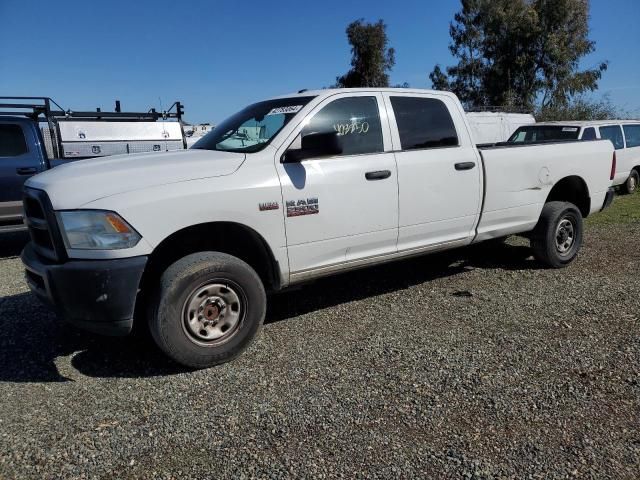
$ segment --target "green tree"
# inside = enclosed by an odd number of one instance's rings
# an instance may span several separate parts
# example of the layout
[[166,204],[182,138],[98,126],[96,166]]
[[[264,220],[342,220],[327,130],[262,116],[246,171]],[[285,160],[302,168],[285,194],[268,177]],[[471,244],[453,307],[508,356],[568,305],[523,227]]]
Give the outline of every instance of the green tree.
[[395,64],[395,52],[393,48],[388,47],[389,43],[385,23],[381,20],[375,23],[365,23],[363,18],[351,23],[346,30],[347,37],[352,50],[351,69],[345,74],[336,78],[336,86],[346,88],[369,87],[389,87],[389,73]]
[[531,109],[537,104],[544,107],[568,105],[574,97],[597,89],[599,81],[608,64],[603,61],[591,69],[580,70],[580,60],[595,50],[595,43],[588,38],[589,0],[461,0],[462,7],[450,25],[451,42],[449,48],[458,63],[443,70],[440,66],[436,65],[430,76],[434,88],[452,90],[468,105],[478,106],[487,105],[511,106],[518,105]]
[[629,113],[619,109],[611,103],[609,97],[605,96],[599,100],[590,99],[583,96],[578,96],[565,104],[551,104],[544,106],[540,106],[535,112],[536,119],[541,122],[566,120],[571,121],[605,120],[618,119],[628,117]]

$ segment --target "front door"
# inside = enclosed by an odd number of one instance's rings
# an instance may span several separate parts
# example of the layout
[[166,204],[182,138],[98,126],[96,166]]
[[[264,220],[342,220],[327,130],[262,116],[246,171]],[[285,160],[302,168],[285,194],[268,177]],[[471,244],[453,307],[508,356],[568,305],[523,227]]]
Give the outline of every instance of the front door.
[[42,160],[34,144],[31,131],[25,132],[21,123],[10,123],[0,123],[0,225],[10,223],[17,223],[21,221],[22,203],[22,187],[27,178],[39,172],[42,168]]
[[399,196],[399,228],[398,251],[419,250],[443,244],[465,244],[471,241],[480,212],[482,195],[482,168],[477,150],[473,144],[458,106],[449,96],[433,94],[398,94],[384,94],[391,125],[392,136],[398,168]]
[[396,252],[398,218],[398,189],[395,157],[390,151],[390,138],[381,95],[372,93],[362,94],[339,94],[328,98],[314,109],[292,136],[293,140],[288,150],[301,150],[304,136],[318,134],[335,135],[342,153],[327,155],[319,154],[294,163],[281,163],[278,157],[276,163],[282,188],[288,252],[291,273],[303,277],[305,273],[324,269],[338,268],[346,263]]

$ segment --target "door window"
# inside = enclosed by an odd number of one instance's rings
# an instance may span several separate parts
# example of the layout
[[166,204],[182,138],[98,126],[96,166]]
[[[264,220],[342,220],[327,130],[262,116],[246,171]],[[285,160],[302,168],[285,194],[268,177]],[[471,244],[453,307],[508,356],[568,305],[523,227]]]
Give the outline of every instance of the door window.
[[624,149],[624,140],[622,130],[619,125],[600,127],[600,134],[602,139],[607,139],[613,143],[615,150]]
[[309,122],[302,130],[301,137],[311,134],[321,134],[336,133],[343,155],[351,155],[384,152],[382,129],[376,97],[366,97],[362,96],[338,99],[325,106],[311,118]]
[[583,133],[582,140],[594,140],[598,137],[596,137],[595,128],[591,127],[590,128],[586,128]]
[[22,128],[18,125],[14,124],[0,124],[0,157],[15,157],[27,153],[28,149]]
[[640,146],[640,124],[636,125],[624,125],[624,133],[625,135],[627,148],[638,147]]
[[399,133],[402,151],[408,150],[455,146],[459,144],[456,130],[447,106],[440,100],[428,98],[391,96],[390,100],[393,108]]

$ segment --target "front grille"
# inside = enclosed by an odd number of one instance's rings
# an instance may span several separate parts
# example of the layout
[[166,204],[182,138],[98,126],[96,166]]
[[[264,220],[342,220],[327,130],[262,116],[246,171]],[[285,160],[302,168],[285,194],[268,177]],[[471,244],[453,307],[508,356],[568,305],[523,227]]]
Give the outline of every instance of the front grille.
[[43,277],[29,270],[26,270],[26,274],[27,280],[35,288],[44,292],[46,292],[46,286]]
[[25,214],[25,221],[29,230],[34,249],[38,254],[47,259],[56,262],[64,261],[66,255],[62,239],[51,203],[47,195],[44,191],[25,187],[24,192],[23,203]]
[[25,195],[23,203],[24,210],[27,217],[36,218],[36,219],[45,220],[45,215],[39,202],[35,199],[29,196]]

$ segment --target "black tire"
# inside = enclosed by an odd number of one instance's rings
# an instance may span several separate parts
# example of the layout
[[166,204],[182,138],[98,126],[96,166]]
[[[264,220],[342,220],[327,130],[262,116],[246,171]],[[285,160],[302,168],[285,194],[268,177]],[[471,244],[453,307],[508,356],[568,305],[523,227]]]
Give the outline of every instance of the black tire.
[[623,191],[627,194],[631,194],[635,193],[638,189],[640,182],[640,173],[636,170],[632,170],[628,179],[623,185]]
[[581,212],[575,205],[565,202],[554,201],[546,203],[543,209],[539,221],[531,235],[531,245],[536,259],[547,266],[553,268],[563,268],[572,262],[576,257],[581,247],[583,238],[583,221]]
[[[192,368],[206,368],[227,362],[235,358],[247,348],[258,332],[264,320],[266,309],[266,296],[264,287],[259,277],[251,267],[240,259],[226,254],[214,252],[200,252],[184,257],[173,264],[162,274],[158,289],[149,309],[149,329],[157,346],[177,363]],[[231,328],[227,323],[231,318],[235,322]],[[200,308],[192,307],[200,302]],[[218,338],[212,338],[218,334],[223,335]]]

